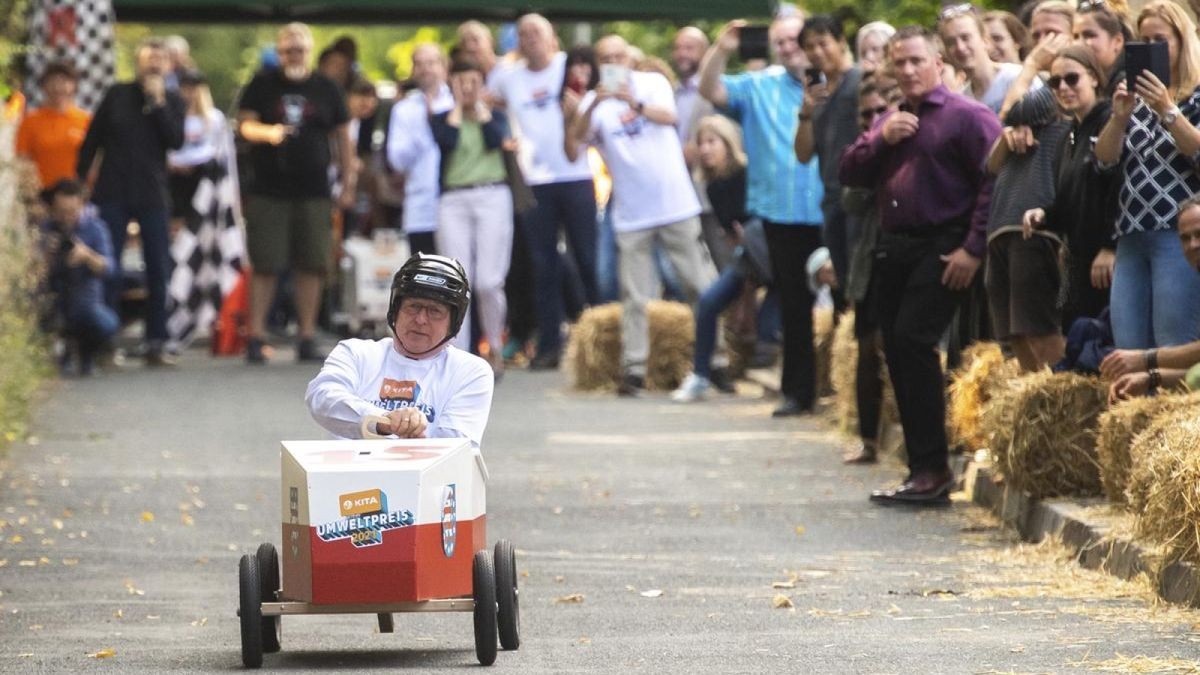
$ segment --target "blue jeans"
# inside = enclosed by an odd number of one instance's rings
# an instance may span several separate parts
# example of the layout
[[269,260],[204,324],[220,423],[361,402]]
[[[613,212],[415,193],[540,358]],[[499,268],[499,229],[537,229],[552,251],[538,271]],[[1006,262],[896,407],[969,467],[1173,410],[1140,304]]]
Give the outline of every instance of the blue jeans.
[[1200,338],[1200,275],[1188,265],[1175,229],[1125,234],[1117,240],[1116,259],[1110,304],[1112,325],[1116,347],[1120,349],[1144,349],[1182,344]]
[[588,304],[595,304],[597,299],[596,248],[596,208],[593,181],[587,180],[533,186],[532,190],[538,204],[520,220],[526,232],[526,240],[533,263],[539,334],[538,354],[556,355],[561,351],[561,326],[564,316],[562,286],[562,267],[558,254],[559,224],[564,226],[567,240],[579,270]]
[[711,363],[716,344],[719,315],[739,297],[745,277],[737,264],[729,264],[720,275],[702,294],[697,302],[695,324],[695,343],[693,365],[693,373],[707,379],[711,374]]
[[596,258],[598,303],[616,302],[619,298],[618,255],[615,233],[612,226],[611,208],[601,210],[597,225],[597,253]]
[[105,304],[80,304],[69,308],[66,313],[65,320],[67,332],[78,339],[83,350],[93,352],[108,342],[116,333],[121,325],[117,313]]
[[136,206],[117,203],[98,204],[100,216],[109,227],[117,269],[106,279],[106,303],[115,311],[119,312],[123,277],[121,266],[122,252],[125,246],[128,222],[138,220],[146,271],[146,282],[148,295],[145,337],[148,343],[160,345],[168,339],[166,308],[166,293],[170,264],[168,237],[168,213],[165,206],[159,207]]

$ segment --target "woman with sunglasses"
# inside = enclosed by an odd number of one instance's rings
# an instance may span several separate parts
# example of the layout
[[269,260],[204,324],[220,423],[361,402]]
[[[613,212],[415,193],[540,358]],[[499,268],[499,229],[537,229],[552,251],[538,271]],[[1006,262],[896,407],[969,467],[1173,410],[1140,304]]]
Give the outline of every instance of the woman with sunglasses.
[[1111,105],[1104,93],[1105,71],[1088,46],[1073,45],[1063,50],[1052,64],[1048,87],[1054,94],[1059,106],[1071,118],[1071,131],[1057,162],[1054,200],[1043,207],[1028,210],[1023,219],[1025,236],[1030,238],[1035,228],[1056,232],[1066,238],[1066,298],[1062,312],[1063,326],[1069,328],[1076,319],[1098,317],[1108,305],[1115,257],[1112,233],[1118,211],[1116,199],[1117,189],[1113,174],[1098,171],[1093,158],[1092,139],[1097,137],[1111,115]]
[[1113,114],[1097,140],[1095,155],[1100,167],[1116,170],[1121,181],[1115,269],[1111,294],[1111,318],[1117,348],[1139,350],[1194,341],[1200,334],[1200,278],[1188,264],[1176,233],[1177,204],[1200,191],[1200,174],[1196,173],[1200,152],[1200,47],[1195,24],[1179,5],[1168,0],[1155,0],[1141,10],[1136,25],[1140,40],[1168,45],[1170,76],[1166,84],[1147,69],[1139,75],[1132,92],[1121,82],[1113,99]]

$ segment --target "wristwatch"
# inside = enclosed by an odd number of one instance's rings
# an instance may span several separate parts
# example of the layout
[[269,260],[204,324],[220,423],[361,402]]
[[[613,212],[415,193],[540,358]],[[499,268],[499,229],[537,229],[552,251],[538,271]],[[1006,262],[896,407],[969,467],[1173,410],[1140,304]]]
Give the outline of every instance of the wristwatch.
[[1178,118],[1181,113],[1181,111],[1178,106],[1174,105],[1165,112],[1161,119],[1161,124],[1166,127],[1171,126]]

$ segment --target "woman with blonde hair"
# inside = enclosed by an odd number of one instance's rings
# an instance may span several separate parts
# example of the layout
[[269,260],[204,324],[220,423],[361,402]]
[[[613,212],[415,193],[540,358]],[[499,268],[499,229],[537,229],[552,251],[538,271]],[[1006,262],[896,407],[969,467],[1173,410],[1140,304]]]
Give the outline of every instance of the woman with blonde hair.
[[1117,171],[1121,185],[1116,233],[1116,257],[1110,303],[1114,340],[1120,352],[1105,363],[1104,374],[1112,377],[1155,367],[1155,348],[1192,341],[1200,337],[1200,278],[1186,261],[1176,232],[1177,204],[1200,191],[1200,178],[1196,163],[1200,153],[1200,45],[1195,24],[1179,5],[1168,0],[1156,0],[1142,8],[1135,25],[1140,40],[1167,44],[1171,74],[1165,83],[1148,70],[1140,72],[1132,92],[1121,81],[1113,98],[1113,113],[1096,142],[1095,157],[1101,167]]
[[188,106],[184,127],[184,143],[181,148],[167,152],[167,162],[172,203],[172,232],[185,225],[193,226],[200,216],[192,204],[199,182],[214,170],[219,151],[225,148],[229,131],[225,117],[213,104],[210,91],[204,75],[198,71],[188,70],[178,74],[180,94]]
[[1020,64],[1027,55],[1031,45],[1028,29],[1016,16],[1009,12],[1000,10],[987,11],[983,16],[983,21],[986,31],[985,36],[990,46],[989,56],[994,62]]
[[720,389],[729,389],[724,372],[711,366],[717,345],[717,327],[719,314],[740,297],[747,283],[758,285],[769,280],[769,272],[761,269],[762,261],[755,265],[753,248],[765,255],[766,247],[760,220],[751,225],[745,209],[747,157],[743,148],[741,131],[733,121],[721,115],[708,115],[697,122],[698,175],[706,181],[706,191],[718,221],[733,244],[737,246],[733,262],[725,267],[720,276],[701,296],[696,306],[695,331],[696,339],[693,357],[693,370],[671,397],[678,402],[690,402],[704,399],[714,384]]

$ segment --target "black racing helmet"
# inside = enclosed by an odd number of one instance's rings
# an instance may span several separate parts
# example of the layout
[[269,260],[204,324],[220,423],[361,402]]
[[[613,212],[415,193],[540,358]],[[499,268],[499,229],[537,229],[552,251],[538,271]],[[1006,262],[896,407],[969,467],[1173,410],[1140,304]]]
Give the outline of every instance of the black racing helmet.
[[468,279],[464,267],[456,260],[449,257],[418,252],[407,260],[395,274],[392,282],[390,302],[387,317],[388,324],[394,331],[395,323],[403,298],[408,297],[424,298],[449,305],[451,309],[451,324],[446,340],[453,338],[459,331],[465,319],[471,296]]

